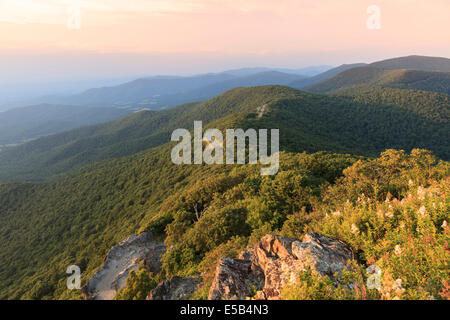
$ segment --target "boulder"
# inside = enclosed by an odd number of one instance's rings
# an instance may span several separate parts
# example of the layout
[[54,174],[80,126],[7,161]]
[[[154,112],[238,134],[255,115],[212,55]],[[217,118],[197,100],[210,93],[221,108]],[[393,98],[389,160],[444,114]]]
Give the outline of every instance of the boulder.
[[209,300],[225,299],[228,300],[241,300],[250,295],[253,290],[255,292],[262,289],[264,285],[264,275],[260,267],[254,264],[249,260],[222,258],[216,269],[215,278],[208,297]]
[[347,268],[347,262],[356,258],[351,248],[342,241],[316,233],[311,233],[304,236],[303,241],[296,239],[269,234],[265,236],[253,247],[243,252],[238,259],[223,258],[217,267],[215,277],[209,292],[209,299],[244,299],[250,296],[255,299],[279,299],[283,288],[287,285],[295,283],[300,272],[304,271],[308,267],[322,275],[327,275],[331,276],[335,273]]
[[176,276],[171,279],[163,281],[155,288],[150,292],[146,299],[147,300],[184,300],[188,299],[193,292],[196,291],[201,283],[201,277],[189,277],[185,278]]
[[311,268],[322,275],[327,275],[331,276],[335,273],[339,272],[346,268],[348,260],[358,260],[352,249],[345,243],[335,238],[329,237],[316,233],[312,233],[305,235],[302,242],[296,241],[292,242],[292,254],[299,260],[306,261]]
[[150,248],[145,256],[144,261],[144,265],[147,271],[148,272],[154,275],[158,274],[161,270],[162,263],[161,262],[161,257],[166,251],[166,247],[163,243],[159,243],[154,246]]
[[112,248],[108,253],[104,261],[103,267],[90,279],[82,289],[82,295],[85,300],[112,300],[119,289],[123,288],[126,284],[126,279],[131,271],[137,269],[140,261],[147,260],[153,271],[158,269],[158,264],[155,260],[159,260],[158,254],[165,251],[165,245],[159,242],[155,242],[150,232],[145,232],[139,235],[134,235],[130,236]]

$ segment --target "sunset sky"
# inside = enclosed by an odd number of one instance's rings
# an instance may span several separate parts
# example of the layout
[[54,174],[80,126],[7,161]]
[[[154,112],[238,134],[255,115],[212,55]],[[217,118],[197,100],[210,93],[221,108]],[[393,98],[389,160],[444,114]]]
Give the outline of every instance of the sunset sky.
[[[248,66],[264,66],[297,68],[312,65],[337,65],[342,63],[367,62],[397,56],[415,54],[450,57],[450,0],[231,0],[79,0],[0,0],[0,81],[19,81],[24,77],[32,81],[44,78],[52,79],[93,76],[115,76],[147,74],[188,74]],[[381,10],[381,30],[369,30],[365,24],[369,16],[366,9],[371,5],[377,5]],[[80,29],[70,29],[67,24],[70,15],[76,11],[80,8]]]

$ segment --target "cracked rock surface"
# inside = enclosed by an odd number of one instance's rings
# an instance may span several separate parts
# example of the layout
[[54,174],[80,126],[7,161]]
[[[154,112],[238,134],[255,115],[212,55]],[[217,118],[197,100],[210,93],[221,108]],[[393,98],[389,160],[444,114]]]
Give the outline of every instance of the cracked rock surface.
[[150,232],[145,232],[139,235],[134,235],[130,236],[112,248],[108,253],[105,259],[103,266],[87,283],[82,289],[83,299],[90,300],[112,300],[119,289],[123,288],[126,284],[126,279],[131,271],[137,269],[140,261],[144,261],[147,270],[155,273],[159,272],[160,266],[160,256],[165,252],[166,248],[164,244],[159,242],[154,241],[153,236]]
[[309,267],[320,274],[330,276],[347,268],[347,262],[356,258],[351,248],[343,242],[335,238],[329,237],[316,233],[311,233],[304,236],[302,241],[296,239],[269,234],[265,236],[254,246],[241,253],[239,259],[222,258],[217,267],[214,280],[211,286],[208,299],[245,299],[251,296],[257,299],[280,299],[282,289],[287,285],[295,283],[299,273]]

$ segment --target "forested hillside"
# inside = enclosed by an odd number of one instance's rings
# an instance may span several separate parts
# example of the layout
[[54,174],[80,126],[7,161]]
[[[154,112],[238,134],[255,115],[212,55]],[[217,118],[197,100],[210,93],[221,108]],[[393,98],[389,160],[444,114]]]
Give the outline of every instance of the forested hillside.
[[[168,110],[137,113],[113,122],[79,129],[43,138],[0,153],[0,180],[34,180],[46,178],[56,174],[62,173],[92,162],[130,155],[168,142],[173,129],[184,128],[192,130],[193,120],[202,120],[207,125],[223,128],[227,126],[241,128],[283,128],[280,133],[280,145],[282,150],[293,152],[306,151],[310,152],[327,151],[370,156],[375,156],[387,148],[399,148],[408,150],[417,147],[430,149],[443,159],[450,158],[450,149],[448,140],[441,140],[449,134],[448,125],[428,119],[414,109],[406,109],[393,104],[379,105],[370,101],[352,101],[346,98],[312,94],[281,86],[262,86],[264,87],[237,88],[204,102],[184,105]],[[429,106],[445,115],[445,105],[441,104],[435,105],[430,101]],[[267,105],[261,118],[258,117],[257,108]]]
[[37,105],[12,109],[4,112],[0,112],[0,149],[4,146],[23,143],[40,137],[61,132],[80,127],[114,120],[131,112],[129,111],[116,108],[98,108],[62,105],[56,105],[42,104]]
[[370,66],[353,68],[343,72],[334,77],[307,88],[308,91],[318,93],[328,93],[354,86],[367,85],[373,85],[391,88],[408,89],[420,90],[450,94],[450,72],[409,70],[402,69],[396,70],[387,70]]
[[450,122],[450,95],[441,93],[418,90],[400,89],[383,87],[368,85],[360,85],[333,91],[333,95],[351,97],[353,101],[367,104],[396,106],[404,108],[435,122],[446,123]]
[[388,59],[372,63],[371,66],[378,68],[387,69],[409,69],[431,71],[443,71],[450,72],[450,59],[442,57],[434,57],[426,56],[413,55],[409,56],[401,57],[396,58]]
[[[164,256],[161,274],[152,275],[157,281],[177,275],[185,276],[206,271],[204,286],[193,298],[205,298],[214,268],[219,258],[235,254],[267,233],[275,233],[298,237],[306,232],[315,231],[344,239],[357,249],[364,265],[377,262],[389,277],[404,279],[406,292],[403,297],[424,299],[431,295],[437,299],[446,293],[444,279],[448,278],[444,244],[449,232],[445,222],[449,220],[448,188],[449,162],[438,162],[428,151],[414,150],[411,155],[391,150],[374,160],[321,152],[314,154],[281,154],[279,173],[275,176],[261,177],[257,166],[240,165],[230,166],[215,165],[177,166],[170,162],[170,144],[123,159],[107,161],[83,168],[72,175],[52,182],[36,184],[0,184],[0,240],[2,244],[0,271],[0,297],[30,299],[81,298],[80,292],[66,290],[66,267],[74,263],[82,268],[83,282],[87,281],[100,266],[108,249],[132,233],[145,230],[151,231],[172,247]],[[121,296],[128,299],[144,298],[132,295],[136,288],[125,288]],[[300,288],[285,293],[287,298],[303,293]],[[139,273],[145,277],[133,284],[139,287],[147,275]],[[308,294],[324,294],[318,288]],[[396,257],[397,245],[404,254]],[[362,298],[355,290],[350,297]],[[204,212],[197,222],[196,211]],[[410,266],[405,274],[404,265]]]

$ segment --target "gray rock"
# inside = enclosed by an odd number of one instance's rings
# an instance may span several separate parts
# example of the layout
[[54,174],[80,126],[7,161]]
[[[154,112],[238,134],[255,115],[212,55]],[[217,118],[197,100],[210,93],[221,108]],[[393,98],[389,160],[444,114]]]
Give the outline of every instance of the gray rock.
[[185,278],[176,276],[169,280],[163,281],[155,288],[150,292],[146,299],[149,300],[184,300],[188,299],[193,292],[196,291],[201,283],[201,277],[189,277]]
[[157,254],[163,251],[164,244],[154,241],[152,234],[149,232],[145,232],[139,235],[134,235],[130,236],[111,249],[108,253],[104,261],[103,267],[90,279],[82,289],[82,295],[85,300],[112,300],[119,289],[123,288],[126,284],[126,279],[131,271],[137,269],[140,261],[142,261],[151,253],[148,265],[157,266],[156,260],[160,260]]
[[148,272],[154,275],[158,274],[161,270],[162,263],[161,262],[161,256],[165,253],[167,248],[163,243],[159,243],[149,249],[146,255],[145,254],[144,265],[145,267]]
[[208,300],[215,300],[222,299],[231,300],[240,300],[260,290],[264,287],[264,274],[260,267],[254,264],[249,260],[222,258],[216,270],[215,277],[209,293]]
[[352,260],[357,260],[350,247],[337,239],[314,233],[306,234],[302,241],[295,239],[273,235],[265,235],[254,247],[242,252],[239,259],[223,258],[216,268],[215,278],[210,289],[209,299],[246,299],[254,289],[260,290],[252,297],[256,299],[280,299],[281,291],[285,286],[295,283],[300,272],[304,271],[308,267],[322,275],[327,275],[331,276],[335,273],[347,268],[347,261]]
[[339,272],[346,268],[347,261],[357,259],[350,247],[340,240],[322,235],[317,233],[306,234],[302,242],[296,241],[292,242],[292,250],[293,256],[299,260],[308,261],[308,265],[314,270],[323,275],[327,275],[331,276],[335,273]]

